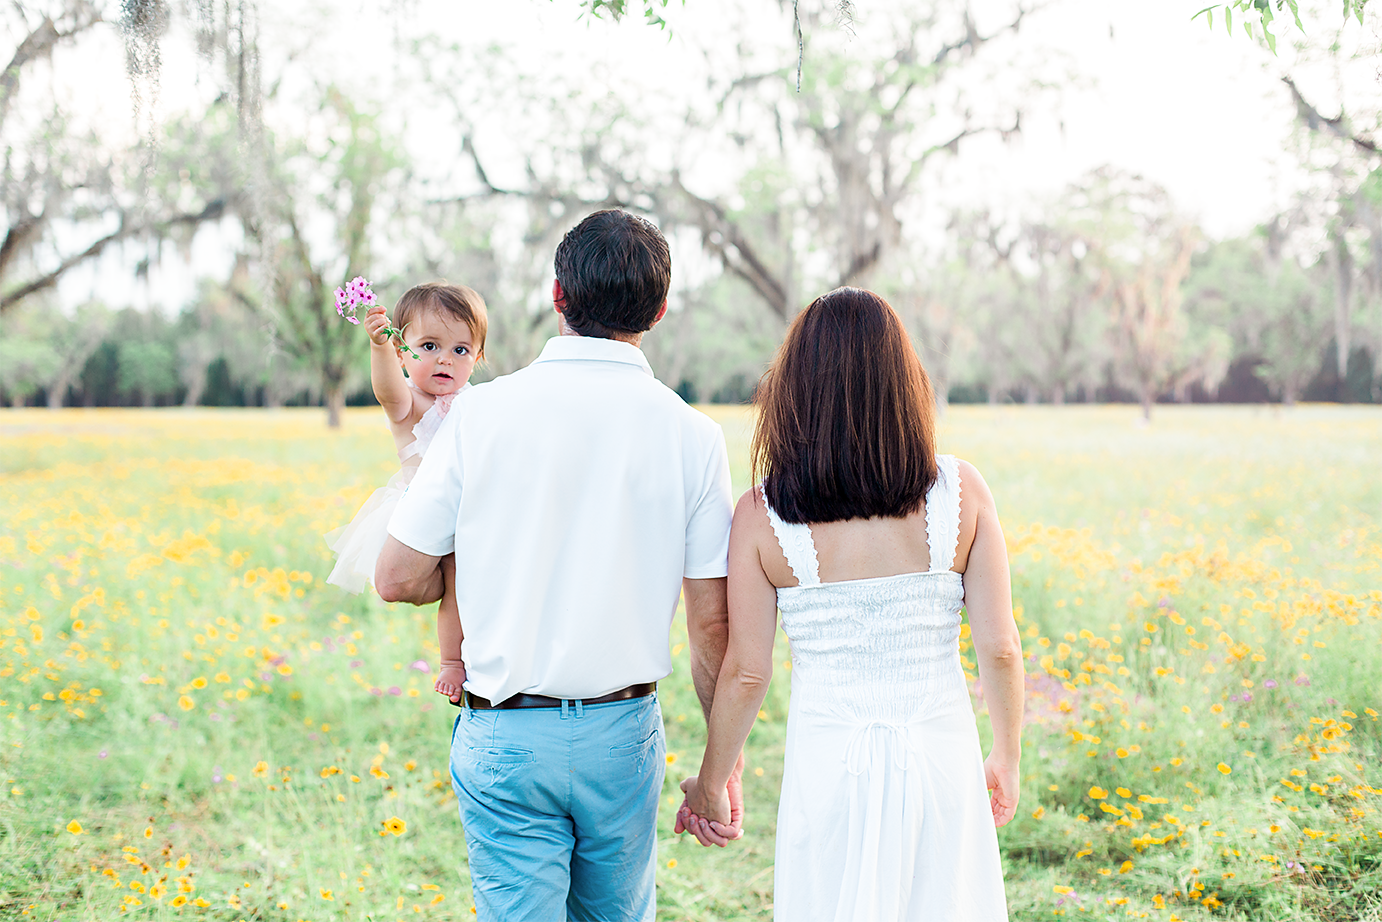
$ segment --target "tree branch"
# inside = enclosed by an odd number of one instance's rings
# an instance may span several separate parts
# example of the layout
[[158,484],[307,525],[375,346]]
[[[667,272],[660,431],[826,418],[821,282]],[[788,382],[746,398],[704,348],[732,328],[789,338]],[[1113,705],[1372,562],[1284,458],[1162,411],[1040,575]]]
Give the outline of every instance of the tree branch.
[[908,190],[914,182],[927,162],[933,155],[943,152],[956,153],[960,142],[968,137],[997,131],[1004,139],[1021,131],[1021,113],[1017,112],[1012,127],[1007,128],[991,125],[979,127],[965,127],[947,141],[929,147],[913,160],[907,176],[898,186],[899,192]]
[[488,174],[483,166],[473,143],[472,135],[468,132],[463,135],[462,142],[462,151],[469,156],[477,177],[485,188],[488,196],[499,195],[508,195],[515,194],[513,190],[509,190],[498,187],[489,179]]
[[66,29],[60,29],[51,17],[46,16],[20,43],[10,61],[0,74],[0,125],[4,121],[18,87],[20,74],[23,68],[28,62],[48,55],[58,43],[79,33],[102,21],[99,11],[85,3],[80,3],[74,13],[72,25]]
[[179,214],[163,222],[128,225],[123,215],[118,230],[96,240],[84,250],[64,259],[54,269],[23,284],[0,297],[0,313],[8,311],[29,296],[54,286],[64,274],[76,266],[101,254],[110,244],[146,232],[161,234],[178,225],[194,225],[221,217],[224,212],[224,201],[216,198],[200,212]]
[[681,182],[679,174],[673,174],[672,181],[673,188],[688,199],[700,214],[696,223],[701,231],[703,244],[718,255],[726,269],[749,283],[779,317],[786,319],[788,315],[787,294],[785,288],[754,250],[735,222],[731,221],[722,206],[713,201],[702,198],[689,191]]
[[1282,81],[1289,89],[1297,108],[1298,117],[1313,131],[1319,131],[1323,127],[1340,139],[1350,142],[1359,149],[1370,154],[1382,152],[1375,141],[1353,133],[1342,109],[1337,117],[1331,118],[1322,115],[1317,108],[1307,101],[1291,77],[1283,76]]
[[931,65],[938,68],[945,63],[949,56],[967,48],[972,52],[981,46],[1008,32],[1018,32],[1024,18],[1050,4],[1038,3],[1032,6],[1019,7],[1014,19],[998,27],[992,32],[986,35],[980,34],[968,8],[964,12],[965,36],[956,41],[942,46],[933,57]]

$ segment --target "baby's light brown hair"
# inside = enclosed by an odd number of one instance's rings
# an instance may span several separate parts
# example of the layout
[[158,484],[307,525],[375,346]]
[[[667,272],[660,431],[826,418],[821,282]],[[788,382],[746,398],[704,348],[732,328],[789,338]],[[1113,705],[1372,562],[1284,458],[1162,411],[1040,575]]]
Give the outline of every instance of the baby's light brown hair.
[[467,324],[475,341],[476,359],[484,359],[484,349],[487,332],[487,310],[483,298],[470,287],[442,282],[431,282],[415,286],[404,293],[396,304],[392,320],[393,326],[406,330],[407,325],[423,312],[430,310]]

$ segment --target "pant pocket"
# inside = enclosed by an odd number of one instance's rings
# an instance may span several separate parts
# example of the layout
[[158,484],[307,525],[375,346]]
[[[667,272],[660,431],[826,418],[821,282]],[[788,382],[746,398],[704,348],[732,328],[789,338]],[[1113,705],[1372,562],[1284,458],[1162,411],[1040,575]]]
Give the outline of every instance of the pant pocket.
[[535,762],[535,753],[531,750],[512,748],[490,747],[468,747],[465,751],[465,758],[473,764],[481,766],[509,766]]
[[611,759],[643,759],[656,749],[661,735],[659,729],[654,728],[644,739],[611,747],[608,754]]

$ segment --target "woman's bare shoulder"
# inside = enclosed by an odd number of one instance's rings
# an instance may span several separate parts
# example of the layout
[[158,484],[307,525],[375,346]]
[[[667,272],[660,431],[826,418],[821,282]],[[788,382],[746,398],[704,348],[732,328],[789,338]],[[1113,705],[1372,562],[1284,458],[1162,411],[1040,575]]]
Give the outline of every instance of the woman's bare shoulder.
[[968,461],[957,458],[960,494],[960,530],[953,569],[963,574],[967,565],[969,553],[974,541],[980,517],[991,513],[994,507],[994,501],[988,485],[976,467]]
[[761,485],[756,485],[743,493],[736,504],[732,522],[732,529],[755,538],[765,535],[772,535],[772,527],[767,512],[767,505],[764,498]]
[[743,494],[737,503],[733,519],[730,539],[731,549],[731,571],[735,560],[750,561],[756,560],[758,567],[774,587],[795,586],[797,581],[782,550],[768,513],[761,486],[755,486]]
[[992,494],[984,478],[975,466],[967,460],[956,458],[960,484],[961,503],[962,507],[967,497],[985,504],[993,502]]

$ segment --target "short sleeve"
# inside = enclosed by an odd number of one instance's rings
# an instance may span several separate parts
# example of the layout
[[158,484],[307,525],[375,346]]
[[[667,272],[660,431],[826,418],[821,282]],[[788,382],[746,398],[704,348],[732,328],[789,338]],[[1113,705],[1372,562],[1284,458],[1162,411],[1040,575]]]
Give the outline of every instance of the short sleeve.
[[463,477],[459,440],[460,436],[459,422],[464,413],[453,410],[442,422],[415,475],[391,517],[388,528],[388,533],[405,545],[423,554],[440,557],[453,552]]
[[733,504],[731,480],[728,456],[722,430],[716,425],[716,433],[709,456],[704,463],[701,493],[688,518],[686,534],[684,577],[692,579],[708,579],[728,576],[728,562],[729,532],[733,514]]

